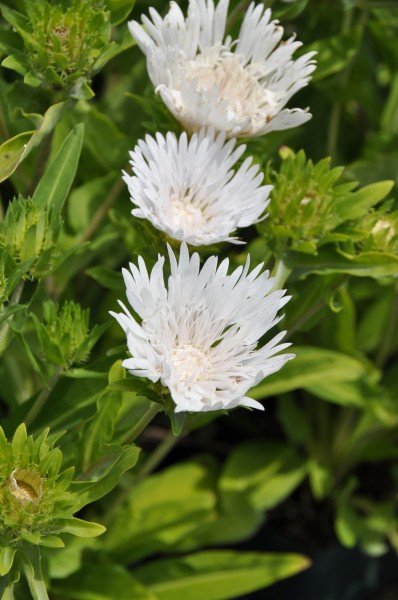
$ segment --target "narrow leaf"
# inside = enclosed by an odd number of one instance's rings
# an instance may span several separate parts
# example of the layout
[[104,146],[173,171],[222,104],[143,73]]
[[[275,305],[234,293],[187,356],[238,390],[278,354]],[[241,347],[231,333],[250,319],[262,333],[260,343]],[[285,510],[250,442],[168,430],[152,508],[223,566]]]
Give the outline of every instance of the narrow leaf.
[[6,546],[1,548],[0,549],[0,576],[2,577],[6,575],[10,570],[13,564],[15,552],[15,549]]
[[41,206],[53,206],[55,215],[59,214],[73,182],[76,172],[83,141],[84,129],[84,125],[78,124],[68,135],[58,152],[55,158],[41,179],[36,189],[32,199]]
[[34,131],[29,131],[17,135],[3,143],[0,147],[0,182],[5,180],[12,174],[23,159],[26,150],[27,144],[32,137]]
[[30,546],[29,548],[25,547],[23,552],[19,553],[18,557],[26,577],[32,596],[33,600],[49,600],[46,587],[43,578],[41,566],[40,550],[38,546]]
[[59,521],[60,527],[60,531],[64,533],[69,533],[78,537],[89,538],[98,536],[102,534],[106,531],[105,527],[99,524],[92,522],[85,521],[74,517],[72,518]]
[[309,560],[303,556],[292,554],[243,553],[228,551],[210,551],[190,555],[185,557],[154,561],[134,571],[134,576],[155,593],[159,600],[180,600],[185,597],[191,600],[219,600],[234,599],[253,591],[268,586],[277,581],[298,573],[309,566]]

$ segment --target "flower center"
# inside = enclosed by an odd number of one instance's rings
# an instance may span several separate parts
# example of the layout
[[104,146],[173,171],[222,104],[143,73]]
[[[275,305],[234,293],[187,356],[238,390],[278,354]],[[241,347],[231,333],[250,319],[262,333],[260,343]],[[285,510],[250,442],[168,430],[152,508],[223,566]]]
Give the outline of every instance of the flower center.
[[201,209],[193,204],[190,197],[188,196],[181,197],[176,195],[176,198],[171,197],[171,217],[174,227],[181,228],[186,232],[196,232],[202,227],[203,221],[203,214]]
[[191,383],[195,383],[199,381],[203,381],[207,376],[209,366],[209,362],[204,352],[190,345],[186,345],[174,350],[172,357],[172,361],[174,368],[174,373],[181,382]]
[[23,503],[27,503],[39,500],[42,494],[42,478],[38,472],[24,469],[15,469],[10,476],[10,488],[13,495],[17,500]]
[[209,96],[214,86],[218,86],[220,100],[225,101],[228,105],[227,109],[228,117],[239,119],[246,117],[255,117],[264,116],[264,111],[271,116],[278,110],[278,105],[276,94],[272,91],[263,87],[259,82],[257,77],[250,72],[254,69],[244,68],[240,63],[238,57],[231,53],[223,55],[219,52],[215,55],[217,48],[213,47],[204,53],[197,56],[194,60],[186,62],[183,66],[186,78],[190,82],[195,79],[197,83],[197,92]]

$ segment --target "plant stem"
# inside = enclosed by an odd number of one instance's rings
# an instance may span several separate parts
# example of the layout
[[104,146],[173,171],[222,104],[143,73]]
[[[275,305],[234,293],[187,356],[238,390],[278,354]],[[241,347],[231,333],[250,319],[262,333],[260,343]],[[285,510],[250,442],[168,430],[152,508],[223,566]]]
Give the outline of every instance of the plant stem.
[[125,445],[133,443],[138,436],[161,410],[163,406],[159,403],[155,402],[151,402],[147,410],[136,423],[125,439],[123,440],[122,444]]
[[[327,155],[331,157],[333,162],[337,151],[340,122],[343,104],[340,98],[333,103],[330,115],[327,140]],[[353,17],[353,10],[352,8],[344,14],[344,16],[341,28],[341,34],[347,33],[351,28]],[[339,79],[339,83],[342,85],[346,84],[348,80],[351,68],[351,61]]]
[[110,209],[117,199],[120,193],[124,186],[124,181],[119,177],[115,182],[104,201],[95,213],[89,224],[85,230],[83,231],[78,240],[78,245],[80,245],[91,239],[93,235],[96,231]]
[[395,340],[396,331],[396,327],[398,320],[398,283],[395,287],[395,293],[392,302],[389,314],[386,322],[386,326],[384,331],[383,340],[381,344],[375,361],[376,366],[380,368],[384,365],[385,362],[388,357],[391,347]]
[[40,149],[36,166],[34,176],[28,188],[25,192],[27,196],[32,196],[39,182],[43,175],[47,165],[50,154],[53,139],[53,135],[54,131],[53,130],[46,136],[45,136],[40,146]]
[[43,408],[53,388],[58,381],[63,371],[62,367],[57,367],[55,372],[49,381],[47,386],[43,388],[25,417],[24,421],[26,425],[30,425],[36,418]]
[[[325,298],[323,298],[311,305],[305,313],[294,322],[290,326],[288,331],[284,339],[286,341],[300,328],[302,324],[303,324],[311,318],[320,310],[324,307],[326,302]],[[348,280],[349,276],[345,275],[344,274],[342,277],[338,278],[336,282],[331,286],[330,291],[335,292]]]
[[277,258],[273,269],[270,277],[274,277],[275,279],[273,286],[273,290],[277,290],[283,288],[284,284],[293,270],[287,267],[284,261],[283,256]]
[[108,510],[105,517],[102,522],[105,526],[109,525],[118,509],[128,498],[135,487],[147,476],[154,471],[157,466],[161,463],[166,456],[180,440],[182,436],[175,437],[171,431],[166,434],[163,440],[149,456],[137,473],[130,481],[128,485],[122,489]]
[[181,438],[182,436],[176,437],[170,430],[163,440],[149,456],[142,466],[139,470],[137,476],[137,481],[144,479],[148,475],[155,470],[156,467],[160,464],[170,451],[171,451]]
[[352,444],[352,434],[356,427],[357,422],[359,418],[359,414],[356,408],[349,407],[345,408],[343,407],[334,432],[332,454],[336,456],[339,461],[347,454],[349,454],[349,449]]
[[[0,328],[0,355],[3,353],[7,346],[7,336],[10,328],[9,324],[13,318],[14,315],[10,315],[3,323]],[[13,292],[9,301],[8,306],[12,306],[18,304],[21,298],[25,282],[24,280],[20,280]]]

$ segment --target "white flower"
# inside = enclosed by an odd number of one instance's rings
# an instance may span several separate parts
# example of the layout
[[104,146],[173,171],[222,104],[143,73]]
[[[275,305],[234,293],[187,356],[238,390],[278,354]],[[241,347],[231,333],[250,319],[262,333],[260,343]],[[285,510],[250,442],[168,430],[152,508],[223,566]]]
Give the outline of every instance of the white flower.
[[129,29],[141,49],[146,55],[149,76],[168,108],[187,130],[195,131],[204,126],[211,126],[234,137],[259,136],[274,130],[282,130],[297,126],[309,120],[312,116],[305,110],[284,108],[289,99],[300,89],[307,85],[315,65],[312,59],[315,52],[310,52],[293,61],[291,57],[300,44],[293,36],[283,43],[283,29],[277,21],[271,21],[271,10],[252,3],[246,12],[237,40],[233,41],[228,35],[224,40],[229,0],[220,0],[215,8],[213,0],[190,0],[186,20],[177,3],[171,2],[169,11],[163,20],[154,8],[149,9],[152,21],[142,15],[145,30],[135,21],[129,22]]
[[258,222],[269,202],[268,197],[273,186],[260,187],[263,177],[257,166],[251,166],[251,158],[247,158],[235,173],[233,167],[245,150],[245,145],[235,148],[235,140],[225,141],[225,133],[220,133],[216,138],[213,130],[202,130],[188,141],[187,134],[183,133],[178,140],[174,133],[168,133],[165,138],[157,132],[156,139],[148,135],[144,141],[140,140],[131,155],[131,161],[134,177],[125,173],[123,178],[128,186],[132,201],[138,208],[131,210],[134,216],[147,219],[158,229],[165,232],[171,238],[197,246],[227,241],[241,243],[229,235],[238,227],[246,227]]
[[294,354],[275,355],[287,347],[288,343],[279,344],[285,333],[279,333],[262,347],[257,348],[257,341],[282,319],[276,313],[289,299],[284,290],[272,291],[274,280],[268,278],[268,272],[260,273],[262,264],[249,273],[249,259],[244,267],[238,267],[231,275],[227,274],[228,258],[217,267],[217,258],[211,255],[200,270],[200,258],[196,252],[190,257],[185,242],[180,247],[180,257],[178,262],[168,246],[171,274],[165,287],[163,275],[164,258],[160,257],[149,275],[143,259],[139,256],[138,267],[130,263],[130,271],[123,269],[127,298],[135,313],[141,319],[139,324],[122,302],[123,313],[111,313],[126,332],[128,348],[132,357],[124,361],[123,365],[131,374],[147,378],[153,382],[159,381],[168,388],[176,406],[175,411],[207,411],[233,408],[239,405],[263,409],[261,404],[245,395],[250,388],[281,368]]

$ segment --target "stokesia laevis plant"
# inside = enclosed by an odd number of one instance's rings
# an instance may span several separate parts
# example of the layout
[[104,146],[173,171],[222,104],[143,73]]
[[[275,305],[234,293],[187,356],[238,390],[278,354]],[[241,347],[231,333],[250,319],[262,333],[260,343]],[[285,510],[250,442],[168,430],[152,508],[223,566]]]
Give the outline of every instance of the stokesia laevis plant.
[[144,141],[140,140],[131,155],[132,177],[125,172],[123,178],[128,186],[132,202],[137,206],[131,211],[134,216],[148,219],[157,229],[166,233],[170,238],[188,243],[195,246],[212,244],[224,241],[243,243],[230,235],[239,227],[246,227],[259,222],[269,202],[268,198],[273,186],[261,186],[263,176],[257,165],[252,165],[252,160],[249,156],[235,172],[233,168],[245,150],[245,145],[235,146],[235,140],[225,141],[225,133],[215,134],[214,130],[206,131],[202,129],[198,134],[194,134],[189,141],[185,132],[179,137],[170,132],[164,137],[158,132],[155,139],[148,135]]
[[313,57],[316,52],[310,52],[292,61],[292,55],[302,44],[293,36],[283,42],[283,30],[278,21],[271,21],[271,10],[252,3],[246,12],[237,40],[225,35],[228,6],[228,0],[221,0],[215,8],[213,0],[190,0],[186,19],[177,3],[171,2],[169,11],[163,20],[154,8],[149,9],[152,20],[142,15],[145,31],[136,20],[129,23],[130,32],[146,56],[149,76],[167,107],[188,131],[195,131],[204,126],[212,126],[217,130],[226,132],[228,136],[239,137],[260,136],[274,130],[282,130],[301,125],[311,118],[310,112],[298,108],[288,109],[284,107],[293,95],[307,84],[315,67]]
[[240,405],[264,410],[261,404],[245,395],[249,389],[271,374],[279,370],[294,354],[277,354],[288,347],[288,343],[279,344],[286,332],[280,332],[260,348],[258,342],[282,317],[276,315],[290,298],[284,296],[285,290],[273,291],[274,280],[259,265],[249,273],[249,259],[229,275],[227,273],[229,262],[227,258],[218,265],[217,257],[210,256],[200,269],[200,256],[196,252],[190,257],[187,247],[183,242],[178,263],[170,247],[168,247],[171,273],[165,286],[164,279],[164,257],[160,257],[149,275],[143,258],[139,257],[137,266],[130,264],[130,271],[123,269],[128,301],[141,322],[135,319],[124,304],[120,302],[124,312],[112,314],[126,332],[128,348],[131,356],[122,363],[131,374],[160,383],[168,389],[175,406],[175,412],[194,412],[230,409]]

